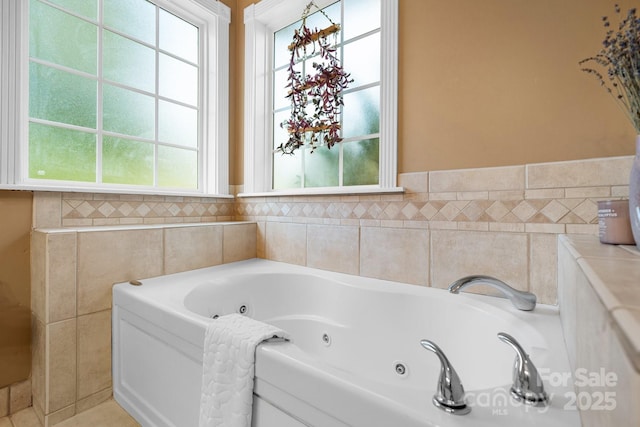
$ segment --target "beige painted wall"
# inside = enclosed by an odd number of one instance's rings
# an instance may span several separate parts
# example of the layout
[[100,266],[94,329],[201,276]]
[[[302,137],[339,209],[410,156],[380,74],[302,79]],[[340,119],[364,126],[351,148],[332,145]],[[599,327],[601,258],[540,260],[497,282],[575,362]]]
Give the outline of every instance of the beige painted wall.
[[[509,165],[625,155],[633,154],[635,132],[615,103],[593,78],[579,70],[578,60],[597,53],[604,35],[600,16],[613,14],[614,0],[482,0],[399,0],[399,173],[408,172]],[[234,65],[238,77],[232,88],[233,110],[231,184],[243,183],[242,130],[244,39],[243,11],[253,0],[237,0],[234,15]],[[638,0],[618,1],[624,11],[640,5]]]
[[30,280],[29,257],[32,199],[32,193],[26,192],[0,191],[0,388],[25,379],[29,376],[31,364],[30,341],[31,337],[30,330]]

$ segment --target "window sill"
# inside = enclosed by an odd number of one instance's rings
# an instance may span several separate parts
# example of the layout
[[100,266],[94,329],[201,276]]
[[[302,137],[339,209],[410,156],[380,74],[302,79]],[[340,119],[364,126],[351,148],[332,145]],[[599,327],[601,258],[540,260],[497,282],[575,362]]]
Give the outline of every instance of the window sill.
[[278,197],[301,196],[316,196],[349,195],[393,194],[398,193],[404,193],[404,187],[396,187],[384,188],[377,186],[353,186],[349,187],[323,187],[298,189],[276,190],[264,192],[240,193],[236,196],[240,198],[261,197]]
[[143,195],[183,197],[218,198],[234,199],[234,195],[224,194],[214,194],[190,191],[170,190],[165,191],[152,189],[147,190],[143,189],[105,188],[76,186],[59,186],[31,184],[16,184],[14,185],[0,185],[0,190],[37,191],[45,191],[65,193],[71,193],[75,192],[80,193],[107,194],[120,194]]

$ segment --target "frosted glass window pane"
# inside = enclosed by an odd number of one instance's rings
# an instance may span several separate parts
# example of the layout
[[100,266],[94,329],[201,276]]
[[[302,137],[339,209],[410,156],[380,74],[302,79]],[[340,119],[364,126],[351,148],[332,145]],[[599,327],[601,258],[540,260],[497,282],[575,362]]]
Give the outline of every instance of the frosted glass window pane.
[[153,139],[155,131],[155,98],[117,87],[105,84],[103,88],[103,126],[105,130],[128,135]]
[[379,129],[380,103],[380,90],[378,86],[364,90],[354,92],[344,95],[343,126],[343,137],[345,138],[378,133]]
[[159,40],[159,45],[160,49],[167,51],[193,63],[198,63],[198,28],[187,22],[164,10],[160,9]]
[[95,75],[97,74],[97,26],[41,3],[37,1],[32,1],[30,13],[30,56]]
[[288,84],[288,69],[278,70],[274,75],[274,109],[279,109],[285,107],[291,106],[291,100],[286,97],[290,89],[286,87]]
[[163,54],[161,54],[159,71],[160,81],[160,95],[165,97],[192,105],[197,105],[198,93],[198,68],[176,59]]
[[142,142],[110,137],[105,136],[103,140],[103,154],[102,158],[103,164],[103,173],[102,182],[109,183],[139,185],[153,185],[154,148],[153,144]]
[[187,188],[196,189],[198,184],[198,161],[196,152],[172,147],[158,146],[158,169],[157,184],[161,187]]
[[35,63],[30,63],[29,100],[29,109],[30,117],[49,120],[56,122],[76,125],[96,129],[97,82],[92,80]]
[[290,118],[290,111],[283,111],[274,115],[273,134],[274,149],[278,147],[280,144],[285,143],[288,139],[289,134],[284,127],[283,129],[280,125],[283,121]]
[[380,0],[344,0],[344,21],[343,34],[344,40],[348,40],[354,37],[375,29],[380,28],[381,22],[381,9]]
[[349,86],[352,88],[380,81],[380,56],[378,53],[380,50],[380,33],[375,33],[363,39],[348,44],[344,46],[344,59],[343,66],[355,81]]
[[103,71],[105,79],[123,84],[150,92],[155,92],[155,54],[154,50],[132,41],[109,31],[104,31],[104,58]]
[[300,27],[302,21],[298,21],[274,33],[274,65],[276,69],[286,64],[289,64],[291,52],[287,48],[292,42],[294,31]]
[[294,155],[284,155],[280,153],[274,153],[274,158],[273,189],[281,189],[300,188],[302,184],[301,177],[302,156],[300,151],[296,151]]
[[51,3],[61,6],[66,9],[93,20],[97,19],[98,4],[98,0],[47,0]]
[[198,138],[198,113],[196,109],[190,108],[164,101],[159,101],[159,120],[158,124],[159,130],[159,141],[192,147],[197,147]]
[[329,149],[323,146],[315,149],[312,154],[310,149],[307,149],[305,155],[305,187],[315,187],[338,186],[339,182],[339,144]]
[[378,184],[379,178],[379,139],[373,139],[343,143],[343,154],[344,158],[343,163],[343,185],[347,186],[356,185],[371,185]]
[[29,127],[29,178],[44,179],[95,182],[96,176],[96,142],[94,134],[31,123]]
[[104,22],[106,26],[111,27],[123,33],[150,44],[155,45],[156,19],[156,6],[145,0],[109,0],[104,2]]

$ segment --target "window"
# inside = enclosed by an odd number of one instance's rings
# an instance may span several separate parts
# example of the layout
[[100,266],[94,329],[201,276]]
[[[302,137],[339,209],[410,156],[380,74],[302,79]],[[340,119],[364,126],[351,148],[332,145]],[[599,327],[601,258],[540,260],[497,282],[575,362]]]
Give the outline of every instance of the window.
[[[397,35],[397,0],[334,0],[314,1],[323,11],[307,17],[307,27],[321,29],[330,25],[330,20],[342,26],[336,41],[345,70],[351,74],[354,81],[344,93],[344,107],[341,115],[343,141],[330,149],[323,147],[310,154],[310,149],[300,149],[292,156],[282,154],[273,150],[288,137],[279,124],[288,118],[290,107],[286,94],[287,66],[289,62],[289,46],[294,30],[300,27],[300,16],[306,3],[288,2],[281,0],[264,0],[245,9],[245,140],[244,193],[296,194],[395,190],[397,147],[396,123]],[[310,66],[312,58],[296,65],[303,69]]]
[[[2,89],[21,107],[17,114],[2,114],[2,124],[19,124],[12,132],[3,132],[3,154],[13,152],[14,156],[2,156],[2,184],[33,187],[172,194],[222,194],[228,192],[228,86],[228,35],[229,9],[218,2],[208,4],[194,0],[183,1],[180,7],[167,0],[30,0],[12,10],[2,11],[4,22],[11,13],[21,25],[2,33],[3,40],[15,43],[16,50],[2,59]],[[9,93],[13,77],[21,90]],[[12,69],[10,62],[14,55],[18,66]]]

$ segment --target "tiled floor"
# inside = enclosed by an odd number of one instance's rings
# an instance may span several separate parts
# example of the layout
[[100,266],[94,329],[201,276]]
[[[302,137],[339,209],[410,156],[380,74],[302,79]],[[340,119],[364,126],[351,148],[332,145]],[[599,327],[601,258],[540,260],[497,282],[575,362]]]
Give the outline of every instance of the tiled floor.
[[[91,409],[81,413],[56,425],[56,427],[140,427],[140,425],[132,418],[113,400],[109,400]],[[40,427],[39,422],[32,408],[28,408],[18,412],[9,417],[0,418],[0,427]]]

